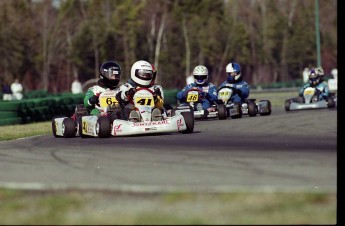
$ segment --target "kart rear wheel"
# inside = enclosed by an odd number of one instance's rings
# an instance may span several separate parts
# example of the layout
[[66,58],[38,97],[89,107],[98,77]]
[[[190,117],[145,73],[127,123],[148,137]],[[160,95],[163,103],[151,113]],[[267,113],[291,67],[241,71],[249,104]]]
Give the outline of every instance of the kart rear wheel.
[[76,132],[76,128],[75,121],[71,118],[67,118],[63,120],[62,125],[62,131],[63,137],[68,138],[75,137]]
[[257,107],[255,102],[254,101],[250,101],[249,103],[248,101],[248,115],[251,117],[253,117],[257,115]]
[[327,103],[328,108],[335,108],[335,102],[332,96],[330,96],[329,98],[328,96]]
[[193,113],[191,112],[181,112],[181,114],[184,118],[186,125],[186,130],[182,131],[183,134],[192,133],[193,133],[194,127],[194,120]]
[[221,120],[223,120],[227,118],[227,110],[225,105],[223,104],[218,104],[217,108],[218,112],[218,118]]
[[271,114],[272,110],[272,106],[270,101],[268,100],[261,100],[267,102],[267,107],[268,111],[266,112],[260,113],[261,116],[266,116]]
[[98,117],[96,125],[96,132],[99,138],[105,138],[110,137],[111,133],[111,127],[110,118],[106,116],[101,116],[99,117]]

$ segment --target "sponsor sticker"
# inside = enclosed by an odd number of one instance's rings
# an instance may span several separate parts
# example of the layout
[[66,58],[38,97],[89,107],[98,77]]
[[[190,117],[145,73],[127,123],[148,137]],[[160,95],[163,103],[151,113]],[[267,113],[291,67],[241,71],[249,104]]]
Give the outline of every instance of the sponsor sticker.
[[182,118],[177,120],[177,124],[178,130],[183,126],[183,123]]
[[133,127],[151,126],[163,125],[167,125],[170,124],[168,120],[161,120],[163,121],[158,121],[142,122],[137,122],[133,124]]
[[115,125],[114,128],[113,134],[120,133],[122,132],[121,126],[123,125],[121,124],[117,125]]

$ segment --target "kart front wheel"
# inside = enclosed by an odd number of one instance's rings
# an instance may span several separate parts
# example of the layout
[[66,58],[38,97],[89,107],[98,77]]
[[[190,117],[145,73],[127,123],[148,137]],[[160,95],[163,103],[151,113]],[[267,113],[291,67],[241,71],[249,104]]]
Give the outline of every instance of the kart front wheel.
[[218,112],[218,118],[221,120],[223,120],[227,118],[227,110],[225,105],[224,104],[220,104],[217,106]]
[[110,118],[106,116],[100,116],[97,121],[96,126],[96,132],[98,136],[98,137],[103,138],[110,137],[111,133],[111,127]]
[[330,96],[329,98],[328,96],[327,103],[328,108],[335,108],[335,102],[332,96]]
[[62,125],[62,131],[63,137],[68,138],[75,137],[76,131],[75,121],[71,118],[67,118],[63,120]]
[[249,103],[248,101],[248,115],[251,117],[253,117],[257,115],[257,107],[255,102],[254,101],[250,101]]
[[186,122],[186,128],[187,126],[186,130],[182,131],[183,134],[192,133],[193,133],[194,127],[194,120],[193,113],[191,112],[181,112],[181,114],[184,118],[185,124]]

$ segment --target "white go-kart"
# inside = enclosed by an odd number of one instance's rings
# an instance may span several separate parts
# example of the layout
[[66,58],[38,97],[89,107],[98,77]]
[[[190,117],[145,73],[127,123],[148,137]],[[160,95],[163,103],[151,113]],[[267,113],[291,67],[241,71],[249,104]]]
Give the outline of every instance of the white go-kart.
[[[100,94],[99,99],[99,103],[95,106],[100,110],[101,114],[98,116],[89,114],[86,109],[83,105],[77,105],[75,109],[75,113],[71,117],[61,116],[57,116],[52,119],[52,129],[54,137],[64,137],[68,138],[78,136],[84,137],[87,136],[102,137],[106,137],[110,136],[110,131],[111,127],[109,125],[114,119],[123,117],[123,113],[122,108],[119,104],[117,100],[115,99],[116,91],[108,89]],[[82,129],[84,133],[81,132],[81,128]]]
[[[186,133],[192,133],[194,129],[194,121],[192,115],[189,113],[184,113],[171,117],[167,117],[166,114],[153,114],[154,109],[156,113],[161,111],[158,109],[155,110],[153,93],[150,89],[144,88],[138,88],[133,97],[134,112],[135,110],[138,116],[135,120],[126,117],[124,113],[122,114],[122,118],[116,118],[113,120],[108,120],[112,117],[102,116],[97,117],[93,116],[83,116],[78,119],[79,133],[80,137],[86,137],[91,136],[98,137],[121,136],[138,135],[142,134],[163,133],[177,132]],[[121,112],[125,112],[123,108]]]

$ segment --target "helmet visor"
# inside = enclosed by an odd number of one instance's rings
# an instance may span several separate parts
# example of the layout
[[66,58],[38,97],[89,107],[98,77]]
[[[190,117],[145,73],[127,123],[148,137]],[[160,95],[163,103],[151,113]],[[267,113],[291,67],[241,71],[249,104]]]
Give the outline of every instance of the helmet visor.
[[317,78],[318,75],[315,73],[311,73],[309,76],[310,80],[311,79]]
[[143,80],[152,80],[153,76],[153,72],[152,70],[138,69],[135,72],[136,77],[137,77]]
[[229,76],[234,77],[238,75],[238,73],[234,71],[235,72],[230,72],[226,74]]
[[111,80],[115,80],[120,79],[120,72],[117,70],[115,70],[111,68],[107,70],[105,70],[105,74],[108,79]]
[[207,79],[207,75],[194,75],[194,79],[202,81],[200,80],[204,80]]
[[314,83],[315,81],[316,83],[319,79],[318,75],[317,77],[309,77],[309,80]]

